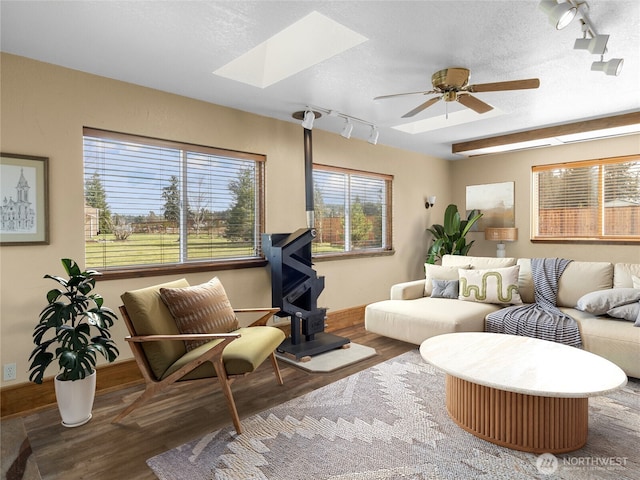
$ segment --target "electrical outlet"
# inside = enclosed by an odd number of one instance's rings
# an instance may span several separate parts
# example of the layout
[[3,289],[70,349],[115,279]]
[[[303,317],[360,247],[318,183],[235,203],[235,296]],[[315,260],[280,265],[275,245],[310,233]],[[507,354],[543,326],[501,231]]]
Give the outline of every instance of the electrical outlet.
[[16,364],[14,363],[8,363],[10,364],[5,364],[3,368],[3,379],[4,381],[15,380],[16,378]]

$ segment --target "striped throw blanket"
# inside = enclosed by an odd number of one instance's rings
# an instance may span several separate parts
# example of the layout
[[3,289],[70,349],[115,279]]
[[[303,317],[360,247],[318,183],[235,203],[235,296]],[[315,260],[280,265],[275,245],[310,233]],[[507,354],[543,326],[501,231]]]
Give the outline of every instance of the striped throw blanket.
[[578,326],[575,320],[558,309],[556,303],[559,279],[571,260],[552,258],[535,258],[530,261],[534,285],[535,303],[508,307],[488,315],[485,328],[486,332],[501,333],[537,338],[561,343],[581,348],[582,343]]

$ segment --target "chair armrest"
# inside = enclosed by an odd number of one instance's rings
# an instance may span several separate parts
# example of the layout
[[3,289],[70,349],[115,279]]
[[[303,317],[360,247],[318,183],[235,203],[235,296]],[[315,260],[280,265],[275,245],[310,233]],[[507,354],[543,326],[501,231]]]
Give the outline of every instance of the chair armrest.
[[258,326],[265,326],[268,320],[276,313],[280,311],[280,309],[275,307],[265,307],[263,308],[254,308],[234,309],[234,312],[239,313],[253,313],[264,312],[266,313],[250,324],[249,327]]
[[410,300],[420,298],[424,296],[425,286],[425,279],[396,284],[391,286],[390,293],[390,299],[395,300]]
[[217,333],[215,334],[190,334],[168,335],[154,335],[132,336],[126,336],[125,340],[129,342],[146,342],[172,340],[178,341],[193,340],[214,340],[218,339],[222,340],[227,339],[232,339],[234,340],[241,337],[241,334],[237,333]]

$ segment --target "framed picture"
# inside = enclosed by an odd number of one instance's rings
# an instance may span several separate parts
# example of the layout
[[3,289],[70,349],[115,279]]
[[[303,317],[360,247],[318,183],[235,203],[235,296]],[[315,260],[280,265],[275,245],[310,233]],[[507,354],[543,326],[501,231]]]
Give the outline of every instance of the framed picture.
[[478,222],[474,225],[472,230],[477,231],[483,231],[488,227],[515,227],[514,182],[497,183],[467,186],[466,189],[466,207],[467,215],[472,210],[479,210],[483,215]]
[[0,153],[0,219],[0,245],[40,245],[49,244],[48,201],[48,158],[5,153]]

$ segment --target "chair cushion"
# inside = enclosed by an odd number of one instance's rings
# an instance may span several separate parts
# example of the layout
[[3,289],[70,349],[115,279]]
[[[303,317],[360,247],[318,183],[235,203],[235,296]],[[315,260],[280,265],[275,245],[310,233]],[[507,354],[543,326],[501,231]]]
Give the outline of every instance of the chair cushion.
[[[238,375],[252,372],[261,365],[285,338],[285,334],[279,328],[268,326],[259,326],[257,327],[243,327],[232,333],[241,333],[241,337],[231,342],[223,351],[223,361],[228,375]],[[165,378],[186,364],[194,360],[208,349],[221,341],[215,340],[198,347],[188,352],[171,366],[162,377]],[[180,380],[190,380],[217,376],[211,362],[205,362]]]
[[[175,288],[189,286],[187,280],[183,278],[178,280],[123,293],[121,298],[133,325],[135,330],[130,335],[179,334],[175,321],[160,296],[160,288]],[[157,378],[161,378],[167,368],[186,353],[185,342],[177,341],[162,341],[158,342],[143,342],[142,347],[153,373]]]
[[[221,282],[215,277],[205,284],[180,288],[160,288],[160,296],[173,317],[180,333],[228,333],[235,330],[239,327],[238,321]],[[186,349],[189,351],[208,342],[204,341],[185,341]]]

